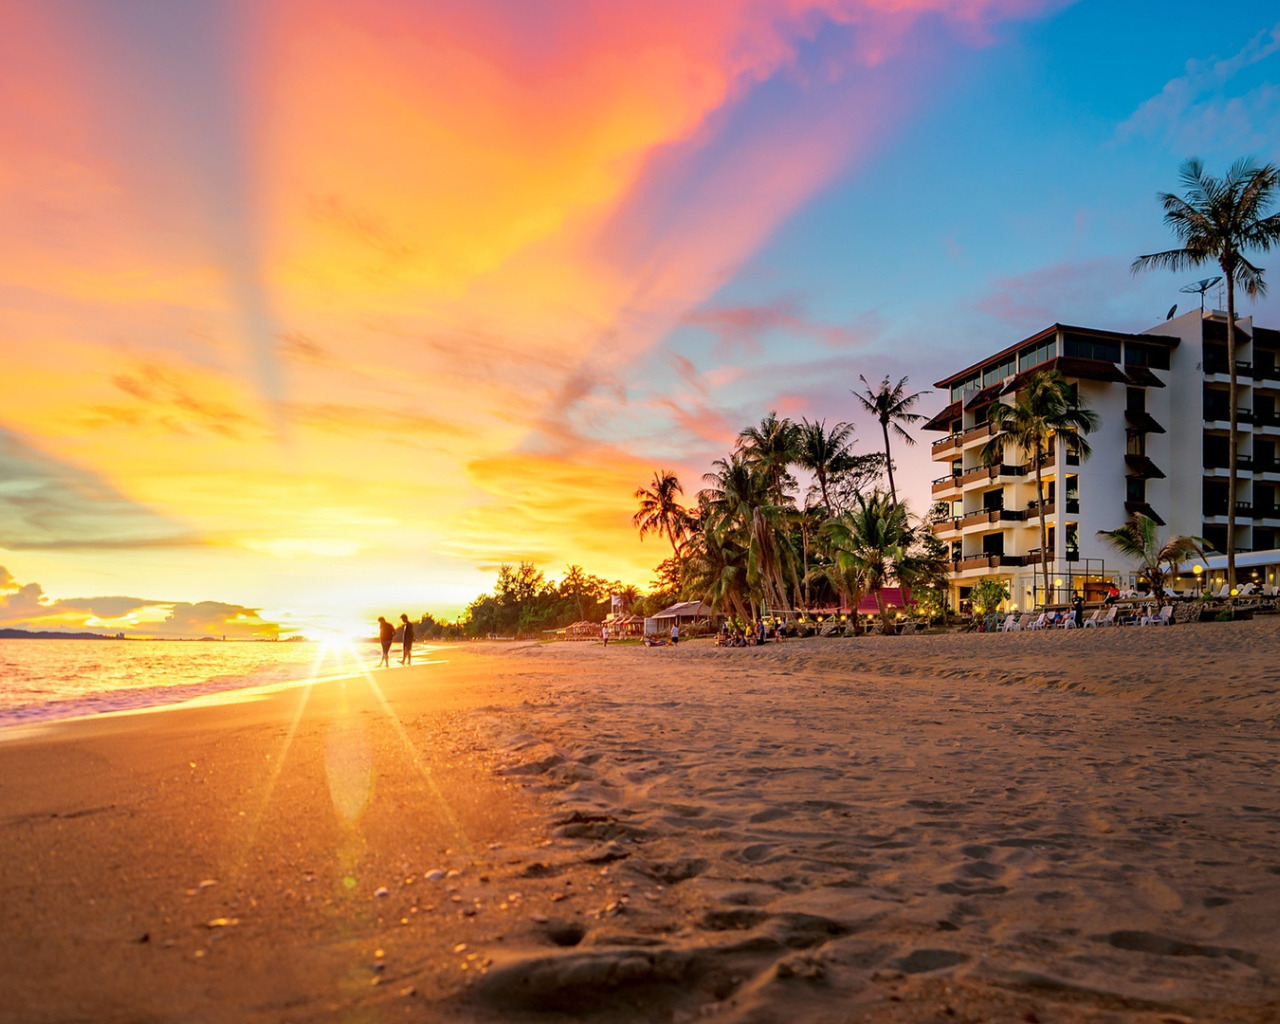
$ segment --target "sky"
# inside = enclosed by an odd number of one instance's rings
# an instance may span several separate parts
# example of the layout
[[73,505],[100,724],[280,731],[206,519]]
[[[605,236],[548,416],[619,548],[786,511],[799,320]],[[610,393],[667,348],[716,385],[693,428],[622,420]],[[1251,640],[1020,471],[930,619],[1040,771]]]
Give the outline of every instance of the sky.
[[[1239,156],[1280,162],[1280,19],[1273,4],[1027,0],[431,0],[0,1],[0,570],[0,627],[251,637],[362,627],[379,614],[452,617],[492,584],[499,564],[530,560],[554,580],[570,565],[646,588],[666,541],[635,535],[633,492],[660,469],[676,471],[690,500],[712,462],[767,413],[856,424],[858,452],[879,450],[879,431],[849,394],[867,380],[906,377],[913,392],[1054,322],[1137,332],[1199,302],[1178,290],[1204,274],[1129,273],[1134,256],[1175,246],[1157,203],[1191,155],[1219,174]],[[899,490],[923,511],[931,473],[927,439],[894,449]],[[1280,281],[1240,312],[1280,327]],[[919,405],[929,415],[945,404],[932,392]],[[1274,282],[1280,258],[1257,258]]]

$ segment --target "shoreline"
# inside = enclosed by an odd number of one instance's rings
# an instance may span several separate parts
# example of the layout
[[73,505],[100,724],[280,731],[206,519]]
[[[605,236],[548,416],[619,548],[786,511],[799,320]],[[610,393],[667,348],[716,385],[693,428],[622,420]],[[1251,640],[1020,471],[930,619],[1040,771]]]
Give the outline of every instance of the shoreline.
[[517,1020],[684,1021],[709,1012],[726,1021],[1102,1020],[1153,1024],[1173,1018],[1263,1023],[1280,1010],[1280,971],[1272,925],[1280,904],[1280,807],[1270,782],[1280,764],[1279,621],[1133,631],[808,640],[737,650],[694,644],[658,649],[575,644],[459,645],[442,663],[279,690],[249,701],[51,723],[49,731],[0,744],[0,954],[12,968],[4,1019],[320,1021],[351,1014],[483,1024]]

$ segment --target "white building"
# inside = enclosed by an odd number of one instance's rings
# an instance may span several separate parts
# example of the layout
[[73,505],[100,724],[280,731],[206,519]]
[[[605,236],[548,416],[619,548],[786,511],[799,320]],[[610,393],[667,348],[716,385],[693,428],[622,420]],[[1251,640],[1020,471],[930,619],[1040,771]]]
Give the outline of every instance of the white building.
[[[1040,511],[1036,506],[1035,472],[1026,455],[1010,445],[1000,466],[986,467],[979,453],[992,435],[987,416],[994,401],[1011,402],[1033,370],[1056,369],[1077,387],[1081,404],[1099,416],[1099,428],[1086,437],[1093,455],[1083,461],[1068,453],[1062,437],[1042,464],[1050,555],[1050,602],[1067,601],[1076,590],[1095,600],[1109,583],[1131,584],[1135,568],[1097,537],[1097,531],[1118,528],[1136,511],[1154,517],[1167,533],[1204,537],[1217,552],[1225,551],[1228,453],[1226,314],[1194,311],[1136,335],[1056,324],[936,383],[952,400],[925,427],[946,434],[932,445],[932,459],[947,471],[932,483],[932,499],[950,504],[951,518],[935,525],[936,536],[951,546],[953,601],[963,600],[979,577],[997,575],[1010,586],[1010,605],[1025,609],[1045,602],[1040,579]],[[1280,484],[1280,332],[1255,326],[1249,318],[1238,320],[1239,441],[1236,551],[1254,553],[1244,578],[1257,571],[1261,584],[1275,585],[1280,553],[1269,559],[1262,552],[1276,548],[1280,527],[1277,493]]]

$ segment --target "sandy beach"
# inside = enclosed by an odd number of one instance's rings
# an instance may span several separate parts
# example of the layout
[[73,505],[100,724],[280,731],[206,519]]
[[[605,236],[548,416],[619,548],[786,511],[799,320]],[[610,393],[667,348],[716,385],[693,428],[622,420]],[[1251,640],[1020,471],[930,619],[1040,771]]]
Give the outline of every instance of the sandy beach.
[[438,653],[440,662],[228,702],[6,730],[0,737],[0,1019],[16,1021],[678,1021],[1269,1022],[1280,1018],[1280,618],[1250,622],[1074,632],[793,641],[745,650],[716,649],[707,641],[660,649],[597,644],[471,645]]

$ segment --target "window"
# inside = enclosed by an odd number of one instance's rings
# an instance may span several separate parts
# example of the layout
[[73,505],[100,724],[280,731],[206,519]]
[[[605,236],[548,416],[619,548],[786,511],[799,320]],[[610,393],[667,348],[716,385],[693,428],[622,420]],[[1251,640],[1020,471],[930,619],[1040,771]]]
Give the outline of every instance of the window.
[[1126,454],[1142,456],[1146,456],[1145,446],[1146,436],[1145,432],[1134,430],[1129,430],[1125,432],[1127,436]]
[[1208,516],[1226,515],[1228,506],[1228,486],[1226,481],[1214,480],[1205,480],[1203,494],[1203,515]]
[[1127,387],[1126,392],[1126,410],[1133,412],[1145,412],[1145,404],[1146,392],[1145,388],[1131,387]]
[[1210,469],[1219,468],[1227,468],[1229,464],[1229,437],[1221,435],[1208,434],[1204,435],[1204,468]]
[[1124,364],[1131,366],[1145,366],[1155,369],[1168,370],[1170,366],[1170,359],[1169,350],[1163,346],[1147,345],[1135,342],[1125,341],[1124,346]]
[[954,383],[950,387],[951,401],[957,401],[961,399],[965,389],[975,386],[979,383],[979,376],[974,374]]
[[1048,360],[1056,356],[1056,338],[1048,338],[1034,345],[1022,350],[1018,354],[1018,372],[1022,372]]
[[1119,342],[1101,338],[1069,333],[1064,336],[1064,354],[1069,357],[1116,362],[1120,361],[1121,351]]
[[983,550],[983,554],[989,556],[994,555],[998,556],[1004,554],[1004,541],[1003,532],[984,535],[982,539]]
[[1069,561],[1075,561],[1079,559],[1079,524],[1070,522],[1066,524],[1065,533],[1065,558]]
[[1132,477],[1126,477],[1126,501],[1131,502],[1146,502],[1146,483],[1145,479]]

